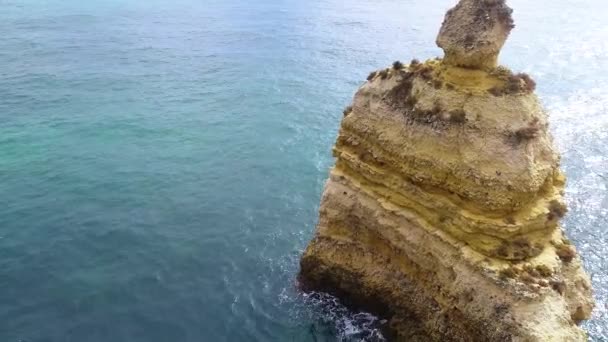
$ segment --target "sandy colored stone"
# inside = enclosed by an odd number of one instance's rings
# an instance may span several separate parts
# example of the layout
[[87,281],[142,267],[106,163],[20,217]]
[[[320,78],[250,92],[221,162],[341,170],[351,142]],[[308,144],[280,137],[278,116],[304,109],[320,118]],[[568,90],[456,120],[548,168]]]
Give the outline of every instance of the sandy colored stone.
[[500,51],[514,26],[512,16],[512,10],[506,4],[505,0],[462,0],[453,8],[447,12],[437,39],[437,45],[443,49],[445,53],[444,63],[457,66],[473,68],[491,68],[496,66],[497,58]]
[[[372,311],[389,320],[390,338],[400,341],[586,341],[586,335],[576,324],[590,316],[594,304],[589,281],[574,247],[564,237],[559,221],[567,211],[563,197],[565,177],[559,169],[559,158],[549,133],[547,114],[534,93],[534,82],[525,74],[514,74],[504,67],[491,67],[508,33],[500,22],[484,31],[476,26],[478,42],[494,41],[463,54],[457,48],[458,22],[468,25],[467,15],[487,1],[462,0],[447,16],[440,36],[447,58],[381,70],[360,87],[344,117],[334,149],[336,160],[323,194],[317,230],[301,261],[300,283],[305,290],[321,290],[335,294],[351,305]],[[507,8],[503,1],[493,1],[492,13],[500,13]],[[472,62],[465,69],[455,60]]]

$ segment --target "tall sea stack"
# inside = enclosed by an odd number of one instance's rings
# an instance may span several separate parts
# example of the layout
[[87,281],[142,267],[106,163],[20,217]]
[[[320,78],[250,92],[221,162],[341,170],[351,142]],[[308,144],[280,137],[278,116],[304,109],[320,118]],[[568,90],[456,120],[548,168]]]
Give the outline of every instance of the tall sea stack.
[[528,75],[515,73],[497,64],[498,55],[513,27],[512,11],[503,0],[461,0],[446,16],[436,42],[444,51],[444,57],[423,62],[413,61],[407,66],[396,61],[390,68],[371,73],[345,111],[334,152],[336,159],[323,193],[317,230],[301,260],[300,283],[303,289],[330,292],[353,306],[369,310],[387,319],[391,341],[586,341],[586,334],[576,323],[589,318],[593,307],[592,290],[575,249],[565,236],[559,224],[567,209],[563,198],[565,178],[559,167],[559,158],[548,129],[547,114],[534,93],[535,83]]

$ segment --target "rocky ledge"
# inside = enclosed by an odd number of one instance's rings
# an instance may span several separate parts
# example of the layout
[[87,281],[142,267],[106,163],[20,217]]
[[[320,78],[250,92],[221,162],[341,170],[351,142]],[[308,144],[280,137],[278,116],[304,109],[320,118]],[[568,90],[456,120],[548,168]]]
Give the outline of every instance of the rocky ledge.
[[356,93],[352,105],[346,108],[334,152],[336,160],[323,194],[317,231],[301,259],[300,284],[305,291],[324,291],[336,295],[349,305],[369,310],[388,319],[389,339],[410,341],[585,341],[587,336],[577,324],[590,316],[594,304],[589,280],[574,247],[565,236],[559,224],[567,209],[563,199],[565,177],[559,169],[559,158],[548,130],[547,114],[534,93],[535,83],[528,75],[515,73],[497,64],[497,57],[512,28],[511,10],[503,0],[461,0],[445,17],[436,43],[446,52],[444,58],[420,62],[413,60],[408,66],[396,61],[391,67],[370,74],[367,81]]

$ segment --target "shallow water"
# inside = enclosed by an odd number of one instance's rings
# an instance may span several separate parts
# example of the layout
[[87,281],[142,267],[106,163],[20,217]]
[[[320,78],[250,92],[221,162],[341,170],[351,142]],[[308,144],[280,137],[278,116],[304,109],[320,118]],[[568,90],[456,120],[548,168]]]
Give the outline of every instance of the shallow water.
[[[339,341],[380,340],[376,319],[364,313],[349,312],[322,295],[303,296],[293,287],[300,254],[313,233],[321,190],[332,160],[330,152],[345,105],[368,72],[396,61],[440,55],[433,41],[445,11],[454,1],[385,0],[344,2],[331,0],[237,1],[151,0],[58,1],[4,0],[0,2],[0,273],[0,341]],[[565,221],[566,229],[580,250],[594,283],[598,305],[593,319],[585,324],[593,341],[608,341],[608,193],[608,25],[604,24],[608,6],[604,0],[512,0],[517,26],[500,60],[514,69],[531,73],[539,83],[538,91],[550,112],[552,128],[563,155],[563,167],[569,177],[568,198],[571,210]]]

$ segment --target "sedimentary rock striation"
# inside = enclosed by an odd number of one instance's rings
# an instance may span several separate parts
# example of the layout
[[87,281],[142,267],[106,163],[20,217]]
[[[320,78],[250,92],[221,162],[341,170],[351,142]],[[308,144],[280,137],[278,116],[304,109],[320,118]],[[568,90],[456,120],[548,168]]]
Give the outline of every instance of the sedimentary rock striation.
[[565,178],[559,167],[559,157],[548,130],[547,115],[534,93],[535,83],[528,75],[514,73],[497,65],[497,57],[514,24],[504,0],[461,0],[446,16],[437,40],[446,56],[421,63],[414,59],[408,66],[397,62],[390,68],[371,73],[366,83],[357,91],[352,104],[345,111],[334,152],[336,160],[323,194],[317,231],[301,259],[300,283],[305,290],[320,290],[335,294],[351,305],[370,310],[388,319],[390,335],[394,340],[417,341],[584,341],[586,336],[576,323],[589,318],[593,305],[590,283],[574,247],[564,235],[559,223],[567,210],[563,197]]

